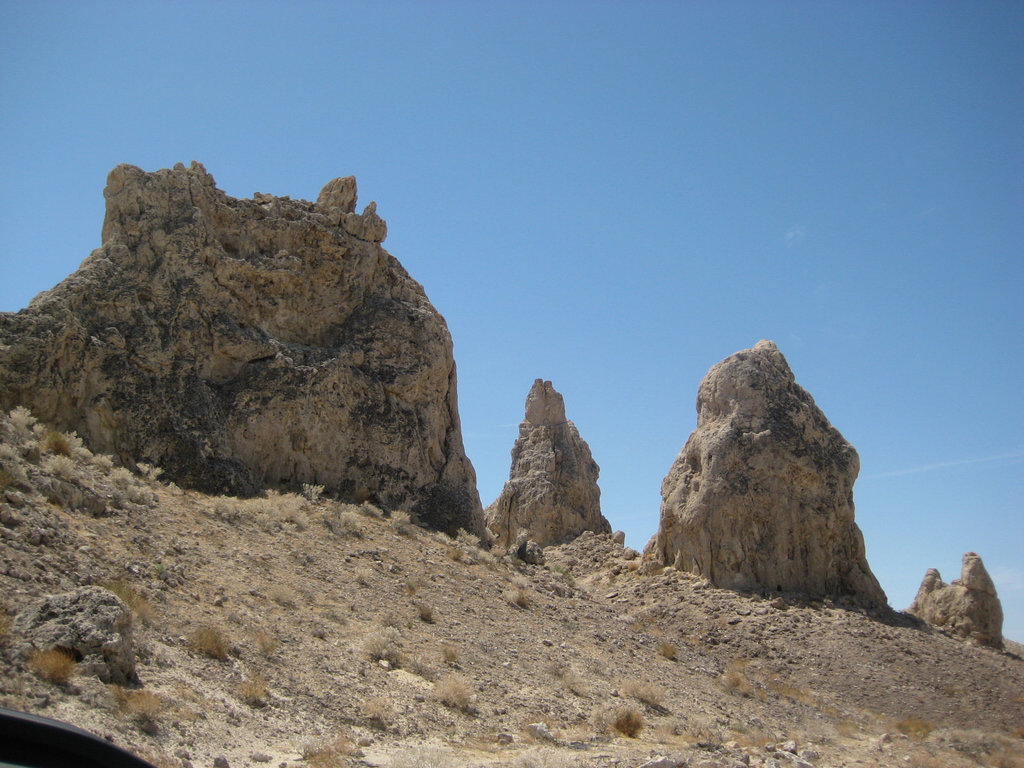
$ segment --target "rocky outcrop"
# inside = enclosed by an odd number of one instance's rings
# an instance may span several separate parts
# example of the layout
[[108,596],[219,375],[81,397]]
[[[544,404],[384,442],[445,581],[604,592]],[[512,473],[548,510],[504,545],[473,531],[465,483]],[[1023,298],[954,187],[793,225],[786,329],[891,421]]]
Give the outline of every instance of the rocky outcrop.
[[542,546],[567,541],[586,531],[611,533],[610,525],[600,512],[600,491],[597,484],[599,469],[586,443],[580,436],[574,424],[566,419],[564,401],[549,381],[536,379],[527,397],[525,418],[519,428],[519,436],[513,447],[510,476],[498,499],[487,508],[485,517],[496,544],[506,547],[529,539]]
[[935,569],[928,569],[913,603],[906,611],[933,625],[948,630],[978,644],[999,648],[1003,647],[1002,629],[1003,613],[994,584],[979,556],[974,551],[963,554],[961,578],[948,585],[942,581],[939,571]]
[[38,601],[14,619],[14,632],[24,643],[23,652],[62,649],[78,661],[80,672],[97,676],[103,682],[123,685],[137,683],[131,614],[129,609],[116,595],[98,586],[86,586],[71,592],[51,596]]
[[464,452],[457,406],[456,372],[448,329],[419,286],[381,245],[387,230],[373,203],[357,215],[355,178],[330,181],[315,203],[257,193],[252,200],[227,197],[200,164],[148,173],[129,165],[118,165],[108,177],[102,247],[92,253],[79,270],[18,313],[0,313],[0,406],[27,405],[41,420],[82,435],[93,450],[117,454],[125,463],[142,461],[162,467],[166,478],[204,491],[251,495],[266,486],[322,485],[341,499],[408,511],[432,527],[454,533],[460,528],[483,534],[483,519],[473,469]]
[[698,389],[698,423],[663,482],[660,526],[647,548],[649,558],[701,575],[717,586],[736,589],[796,592],[817,596],[847,596],[866,604],[885,604],[885,595],[867,565],[862,535],[854,520],[853,485],[860,467],[857,452],[829,422],[808,393],[797,384],[787,362],[774,343],[762,340],[752,349],[740,351],[711,368]]

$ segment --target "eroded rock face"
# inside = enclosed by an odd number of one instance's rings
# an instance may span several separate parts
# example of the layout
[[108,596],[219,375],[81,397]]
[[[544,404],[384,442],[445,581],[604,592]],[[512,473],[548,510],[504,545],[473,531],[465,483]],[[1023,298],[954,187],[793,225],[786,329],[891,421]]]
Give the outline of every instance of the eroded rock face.
[[933,625],[949,630],[978,644],[999,648],[1003,646],[1002,630],[1003,612],[994,584],[979,556],[974,551],[963,554],[961,578],[948,585],[942,581],[939,571],[935,569],[928,569],[913,603],[906,611]]
[[513,449],[510,476],[499,497],[485,512],[488,527],[499,546],[507,547],[529,539],[542,546],[567,541],[586,531],[611,533],[610,525],[600,512],[600,491],[597,484],[599,468],[574,424],[566,419],[564,401],[549,381],[537,379],[530,390],[526,403],[526,414]]
[[456,374],[449,331],[421,288],[381,246],[387,230],[373,203],[357,215],[355,178],[336,179],[325,186],[316,203],[256,193],[250,201],[228,197],[199,163],[148,173],[129,165],[118,165],[108,177],[102,247],[92,253],[79,270],[18,313],[0,313],[0,406],[26,405],[42,420],[83,435],[93,450],[114,453],[127,462],[143,461],[163,467],[167,479],[206,491],[251,494],[266,486],[319,485],[349,501],[371,500],[387,508],[409,510],[430,526],[453,533],[460,528],[483,534],[482,514],[473,469],[464,452],[457,406]]
[[787,362],[774,343],[762,340],[752,349],[741,351],[712,367],[700,385],[697,399],[698,423],[663,482],[660,526],[646,551],[658,561],[704,576],[718,587],[795,592],[818,596],[848,596],[866,604],[885,604],[885,595],[867,565],[862,535],[854,520],[853,485],[860,467],[857,452],[829,422],[808,393],[797,384]]
[[24,642],[23,653],[27,654],[32,650],[48,650],[59,648],[70,653],[78,662],[80,672],[96,675],[103,682],[124,685],[139,682],[136,670],[130,610],[116,595],[98,586],[86,586],[72,592],[50,596],[39,601],[17,616],[14,623],[14,631]]

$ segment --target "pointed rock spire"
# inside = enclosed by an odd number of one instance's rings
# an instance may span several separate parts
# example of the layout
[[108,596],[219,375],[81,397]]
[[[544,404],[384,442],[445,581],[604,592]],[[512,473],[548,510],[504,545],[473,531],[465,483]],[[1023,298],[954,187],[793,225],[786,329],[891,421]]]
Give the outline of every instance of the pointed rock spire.
[[499,497],[485,512],[488,527],[499,545],[508,546],[517,542],[521,534],[543,546],[569,540],[588,530],[603,533],[611,533],[610,525],[600,512],[600,491],[597,484],[599,469],[586,442],[581,438],[574,424],[566,419],[564,400],[548,380],[536,379],[527,397],[525,418],[512,451],[512,465],[509,479]]

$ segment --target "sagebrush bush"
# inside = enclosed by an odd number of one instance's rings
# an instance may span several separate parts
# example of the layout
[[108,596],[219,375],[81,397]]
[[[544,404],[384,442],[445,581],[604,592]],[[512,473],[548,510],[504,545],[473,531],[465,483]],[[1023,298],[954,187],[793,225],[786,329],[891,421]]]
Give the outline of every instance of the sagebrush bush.
[[114,696],[122,712],[142,724],[151,724],[155,722],[160,714],[166,707],[166,703],[160,696],[149,690],[144,689],[134,690],[128,690],[119,686],[113,686]]
[[513,587],[505,590],[501,596],[509,603],[517,607],[524,609],[528,609],[532,604],[532,600],[529,591],[523,587]]
[[268,683],[264,676],[259,672],[241,681],[237,688],[237,692],[240,699],[250,706],[257,707],[261,707],[266,706],[266,698],[268,691]]
[[66,455],[62,454],[50,454],[43,458],[42,465],[45,470],[55,476],[65,480],[71,480],[75,479],[78,473],[77,466],[73,460]]
[[658,649],[659,654],[669,660],[676,660],[677,656],[677,648],[673,643],[665,641],[659,644]]
[[324,518],[324,522],[333,534],[341,538],[351,537],[354,538],[360,538],[363,534],[358,513],[347,508],[346,510],[336,511],[326,514]]
[[661,708],[664,700],[665,690],[659,685],[645,681],[635,680],[629,680],[621,683],[618,688],[620,695],[635,699],[653,708]]
[[76,672],[77,662],[72,652],[66,649],[57,647],[49,649],[35,651],[28,657],[28,667],[39,677],[53,683],[64,683]]
[[363,651],[374,661],[386,661],[393,666],[401,666],[402,656],[400,645],[400,635],[397,629],[389,626],[385,626],[367,636],[363,644]]
[[280,641],[272,634],[264,630],[259,630],[254,633],[253,638],[257,648],[262,655],[266,657],[271,656],[277,650],[280,645]]
[[408,535],[411,531],[412,520],[410,516],[407,512],[399,510],[391,514],[390,522],[395,531],[401,535]]
[[461,678],[453,675],[444,678],[435,684],[434,693],[438,700],[447,707],[468,713],[472,710],[473,691],[469,684]]
[[222,661],[228,657],[229,649],[229,643],[222,630],[215,626],[206,624],[199,627],[189,635],[189,646],[195,651]]
[[387,730],[394,715],[394,711],[389,701],[383,697],[374,697],[365,701],[361,707],[361,713],[371,726],[383,730]]
[[594,712],[592,716],[592,722],[598,733],[606,733],[613,731],[634,739],[646,725],[643,714],[636,706],[625,704],[605,704]]

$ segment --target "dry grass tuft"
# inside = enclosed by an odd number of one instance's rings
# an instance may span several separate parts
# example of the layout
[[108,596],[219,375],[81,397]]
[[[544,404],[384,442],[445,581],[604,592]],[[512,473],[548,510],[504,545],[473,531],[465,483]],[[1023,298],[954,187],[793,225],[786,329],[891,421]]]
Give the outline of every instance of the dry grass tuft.
[[305,745],[301,751],[302,758],[310,768],[342,768],[349,765],[347,758],[357,752],[357,748],[349,738],[342,734],[332,740],[322,740]]
[[125,714],[144,726],[148,725],[152,726],[156,721],[159,715],[165,708],[166,704],[160,696],[149,690],[144,689],[138,690],[127,690],[119,686],[114,686],[113,690],[115,698],[121,711]]
[[754,691],[753,685],[746,675],[746,668],[750,660],[742,659],[734,659],[727,666],[720,680],[722,687],[728,692],[736,693],[742,696],[747,697],[751,696]]
[[257,673],[242,681],[237,688],[237,692],[240,699],[250,706],[255,707],[263,707],[267,705],[266,698],[268,691],[268,684],[266,679],[261,673]]
[[298,604],[298,595],[294,590],[282,585],[275,585],[267,592],[270,599],[283,607],[290,608],[295,608]]
[[324,522],[334,535],[340,538],[362,538],[363,532],[359,514],[349,509],[350,510],[335,511],[324,516]]
[[441,650],[443,661],[450,666],[457,666],[459,659],[459,653],[457,647],[450,645],[444,645]]
[[435,695],[440,702],[449,708],[461,711],[468,714],[472,712],[473,691],[469,684],[459,676],[449,676],[435,683]]
[[432,624],[434,623],[434,618],[432,608],[428,605],[424,603],[418,603],[416,607],[419,619],[425,623]]
[[383,730],[387,730],[394,716],[394,711],[389,701],[383,697],[374,697],[365,701],[361,708],[361,713],[371,727],[377,728]]
[[400,633],[393,627],[382,627],[381,629],[368,635],[363,644],[363,650],[372,660],[379,661],[383,660],[395,667],[401,666],[402,656],[400,645]]
[[673,643],[665,641],[659,644],[658,649],[659,654],[667,659],[674,661],[677,659],[677,648]]
[[915,739],[923,739],[927,737],[934,728],[934,725],[917,717],[908,717],[894,723],[893,726],[901,733]]
[[665,690],[659,685],[645,681],[630,680],[620,683],[618,688],[620,695],[626,697],[635,699],[655,709],[662,709],[665,695]]
[[501,596],[510,604],[523,609],[527,609],[531,607],[532,603],[532,599],[528,590],[521,586],[517,586],[505,590]]
[[392,513],[390,519],[390,523],[393,529],[400,535],[409,535],[411,532],[412,520],[409,514],[400,510]]
[[639,709],[632,705],[624,704],[606,704],[594,712],[592,716],[592,722],[596,730],[600,733],[606,733],[613,731],[630,738],[635,738],[642,730],[646,724],[643,714]]
[[212,625],[202,625],[189,635],[189,646],[193,651],[201,653],[215,659],[222,660],[228,658],[229,643],[221,629]]
[[280,647],[280,641],[272,634],[262,629],[256,631],[252,637],[260,654],[265,657],[269,657]]
[[148,599],[126,580],[122,579],[110,580],[99,585],[113,593],[125,603],[137,619],[147,626],[151,623],[155,615],[155,609]]
[[67,649],[57,647],[45,650],[38,650],[33,652],[28,659],[29,668],[39,677],[52,683],[61,684],[67,682],[76,670],[77,662],[72,652]]
[[43,451],[58,455],[69,456],[71,452],[71,443],[66,435],[56,430],[51,429],[46,432],[41,442],[41,447]]

